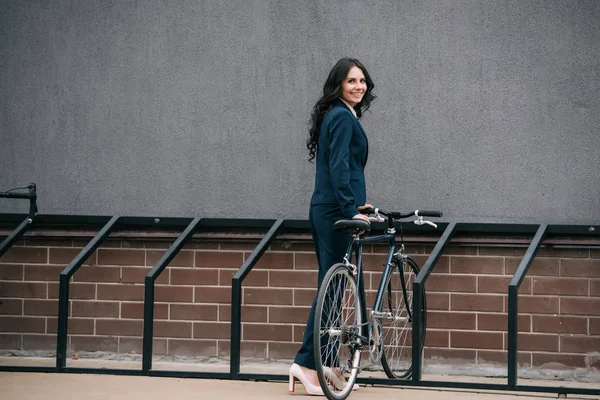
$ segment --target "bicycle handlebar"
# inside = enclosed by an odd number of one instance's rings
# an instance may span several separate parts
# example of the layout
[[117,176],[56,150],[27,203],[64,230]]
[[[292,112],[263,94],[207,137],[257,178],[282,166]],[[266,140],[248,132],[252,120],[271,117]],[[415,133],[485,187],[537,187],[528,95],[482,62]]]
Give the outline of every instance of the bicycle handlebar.
[[389,228],[391,229],[394,221],[397,220],[412,217],[417,217],[413,222],[417,225],[422,225],[426,224],[437,228],[436,224],[430,221],[427,221],[422,218],[427,217],[440,217],[444,214],[440,211],[418,210],[413,211],[404,213],[400,212],[391,212],[383,210],[376,208],[367,208],[369,209],[360,210],[361,213],[366,214],[373,214],[376,216],[371,220],[378,222],[383,222],[384,220],[381,215],[386,216],[388,220]]
[[413,216],[418,217],[442,217],[443,212],[439,211],[419,210],[415,210],[410,212],[405,213],[397,212],[391,212],[376,208],[370,208],[359,211],[363,214],[380,214],[392,219],[401,219],[408,218]]

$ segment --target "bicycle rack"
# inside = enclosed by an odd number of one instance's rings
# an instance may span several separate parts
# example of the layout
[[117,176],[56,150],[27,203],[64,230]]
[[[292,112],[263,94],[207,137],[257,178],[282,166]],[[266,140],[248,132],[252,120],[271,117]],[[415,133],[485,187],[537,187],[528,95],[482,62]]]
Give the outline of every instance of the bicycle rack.
[[[59,329],[57,335],[57,345],[56,368],[33,366],[0,366],[0,371],[21,372],[93,373],[98,374],[130,375],[272,381],[288,380],[286,375],[270,374],[240,374],[241,314],[241,291],[243,281],[278,234],[284,229],[297,229],[305,232],[308,228],[307,220],[265,220],[177,218],[167,219],[157,225],[157,219],[138,217],[112,217],[107,223],[104,217],[48,216],[36,216],[36,223],[41,224],[47,223],[56,225],[61,223],[98,224],[101,220],[105,225],[60,274]],[[154,281],[192,236],[199,225],[208,228],[268,228],[268,231],[232,279],[231,353],[230,373],[219,373],[184,371],[159,371],[151,369],[152,334],[154,301]],[[87,258],[116,227],[141,226],[150,230],[162,225],[168,219],[166,225],[186,228],[145,277],[143,352],[142,370],[65,367],[68,318],[68,280]],[[428,232],[443,232],[414,282],[415,300],[414,309],[420,310],[419,301],[426,281],[433,270],[444,249],[456,234],[535,234],[508,287],[509,302],[508,317],[508,375],[506,384],[497,384],[466,382],[431,381],[421,379],[421,351],[413,351],[413,374],[411,379],[397,380],[370,378],[358,378],[358,383],[378,385],[511,391],[590,395],[600,395],[600,389],[517,385],[518,289],[535,257],[537,250],[548,235],[599,236],[594,227],[579,225],[540,225],[456,223],[440,223],[437,230],[426,228]],[[419,343],[422,335],[419,318],[414,318],[413,343]],[[10,215],[9,220],[16,221],[16,215]],[[23,222],[9,237],[21,229]],[[424,228],[417,228],[415,232],[424,232]]]
[[[141,374],[149,376],[175,377],[180,376],[178,371],[160,371],[152,370],[153,326],[154,328],[154,297],[155,281],[196,232],[205,221],[197,216],[188,224],[186,228],[146,275],[144,282],[144,303],[142,353],[142,367]],[[186,377],[200,378],[227,379],[227,374],[221,373],[187,371]]]
[[[561,233],[580,234],[594,232],[589,227],[577,226],[563,226],[557,225],[550,227],[546,224],[539,226],[508,287],[509,302],[508,317],[508,372],[506,384],[471,383],[463,382],[429,381],[422,380],[421,372],[422,362],[420,349],[413,346],[412,357],[412,379],[403,382],[399,381],[390,382],[385,379],[365,379],[365,383],[415,386],[489,390],[512,390],[510,391],[557,393],[561,395],[573,394],[584,395],[600,395],[600,389],[596,389],[526,385],[517,385],[518,289],[535,257],[536,253],[547,233]],[[413,284],[414,298],[413,310],[421,311],[421,298],[425,281],[432,271],[444,248],[455,232],[468,232],[479,227],[473,224],[460,224],[450,223],[445,229],[444,233],[434,248]],[[532,227],[521,225],[514,225],[512,229],[506,226],[499,227],[494,230],[502,233],[532,233]],[[423,333],[420,324],[421,318],[413,318],[413,328],[412,337],[413,343],[421,343]],[[482,231],[486,232],[489,228],[484,225]]]
[[57,341],[56,368],[57,372],[60,372],[66,368],[67,336],[68,332],[69,280],[74,274],[100,245],[104,239],[106,239],[114,229],[120,217],[113,216],[96,235],[67,266],[60,274],[59,279],[59,301],[58,318]]
[[546,234],[548,225],[542,224],[539,228],[514,275],[510,282],[508,289],[508,387],[515,388],[517,384],[517,360],[518,338],[518,290]]
[[233,380],[239,376],[240,366],[241,328],[241,321],[242,285],[243,281],[276,237],[283,227],[283,220],[279,219],[274,223],[270,229],[237,272],[233,275],[232,282],[231,327],[230,356],[230,375]]
[[163,255],[149,272],[145,276],[144,300],[143,333],[143,346],[142,371],[147,372],[151,370],[152,366],[152,361],[154,309],[154,295],[155,281],[173,259],[189,240],[202,220],[199,218],[194,218],[190,223],[185,230]]
[[[422,298],[424,290],[423,286],[441,256],[444,249],[450,241],[456,230],[457,225],[454,221],[445,228],[444,232],[432,251],[413,283],[413,313],[419,313],[418,317],[413,317],[412,336],[412,343],[421,343],[423,336],[423,327],[421,326],[422,316]],[[419,382],[421,378],[422,356],[420,346],[412,346],[412,382]]]
[[[97,234],[81,251],[61,273],[59,279],[59,309],[56,364],[55,372],[112,374],[117,375],[150,376],[177,377],[183,373],[186,377],[226,379],[227,374],[186,371],[155,371],[151,370],[152,362],[153,318],[154,308],[154,282],[161,273],[189,240],[200,225],[215,226],[214,221],[206,219],[195,218],[190,222],[189,218],[115,217],[111,218]],[[142,369],[75,368],[66,366],[66,354],[68,327],[68,309],[69,295],[68,286],[69,280],[84,262],[101,244],[112,233],[118,228],[134,227],[148,229],[155,229],[159,227],[169,227],[180,228],[186,226],[186,228],[145,277],[144,317],[144,326],[142,334]],[[228,226],[237,226],[236,222],[230,222]]]

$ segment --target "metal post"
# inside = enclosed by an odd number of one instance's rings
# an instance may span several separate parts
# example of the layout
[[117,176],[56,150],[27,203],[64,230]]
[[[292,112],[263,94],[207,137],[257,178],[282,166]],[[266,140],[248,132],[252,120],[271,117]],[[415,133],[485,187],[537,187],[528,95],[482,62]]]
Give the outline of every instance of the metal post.
[[423,339],[423,327],[421,323],[423,316],[423,306],[422,299],[424,291],[423,285],[436,264],[446,246],[449,242],[457,228],[457,223],[453,222],[448,224],[444,232],[438,241],[413,283],[413,310],[412,333],[412,380],[415,384],[421,380],[422,358],[421,346],[420,345]]
[[69,281],[70,277],[61,273],[59,280],[59,298],[58,321],[57,338],[56,369],[58,373],[66,367],[67,338],[68,328],[68,317],[69,295]]
[[37,213],[38,209],[37,204],[36,183],[30,183],[28,186],[30,198],[29,196],[30,203],[29,212],[29,218],[33,219]]
[[143,346],[142,353],[142,371],[146,372],[151,370],[152,366],[153,340],[154,304],[154,281],[152,277],[146,276],[145,279],[144,312]]
[[234,277],[232,280],[232,293],[231,316],[231,332],[230,355],[230,374],[233,378],[239,375],[240,367],[241,335],[241,279]]
[[422,325],[421,323],[423,314],[422,311],[423,304],[422,303],[423,290],[421,282],[414,281],[413,284],[413,305],[412,338],[412,363],[411,376],[413,382],[418,382],[421,380],[422,358],[422,350],[420,344],[423,338]]
[[520,264],[512,278],[509,284],[508,291],[508,338],[507,342],[508,350],[508,387],[515,388],[517,384],[517,374],[518,330],[518,290],[546,234],[548,224],[541,224],[538,229]]
[[508,371],[508,386],[514,389],[517,383],[517,367],[518,331],[518,290],[516,286],[509,285],[508,290],[508,335],[507,339],[508,351],[507,357]]

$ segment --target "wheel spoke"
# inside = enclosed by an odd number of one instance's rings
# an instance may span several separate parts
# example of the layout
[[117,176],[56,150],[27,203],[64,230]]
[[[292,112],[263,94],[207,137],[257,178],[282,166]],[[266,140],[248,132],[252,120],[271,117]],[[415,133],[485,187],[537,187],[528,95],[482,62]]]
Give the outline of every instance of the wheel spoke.
[[[381,311],[382,316],[380,317],[383,347],[382,364],[389,378],[406,378],[410,376],[412,363],[412,326],[413,282],[419,269],[411,258],[401,264],[401,271],[396,264],[394,265],[387,288],[384,307]],[[420,343],[421,349],[424,343]]]

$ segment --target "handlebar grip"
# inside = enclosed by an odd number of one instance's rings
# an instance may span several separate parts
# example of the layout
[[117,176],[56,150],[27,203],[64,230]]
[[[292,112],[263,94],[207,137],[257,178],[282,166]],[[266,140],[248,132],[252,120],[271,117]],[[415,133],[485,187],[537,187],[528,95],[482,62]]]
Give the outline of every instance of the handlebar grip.
[[444,212],[438,211],[419,210],[418,211],[418,215],[424,217],[442,217],[443,213]]
[[25,199],[29,199],[33,198],[34,195],[30,193],[18,193],[4,192],[0,192],[0,198],[14,198]]
[[359,210],[358,209],[359,213],[364,214],[373,214],[375,212],[375,208],[369,208],[365,209]]

